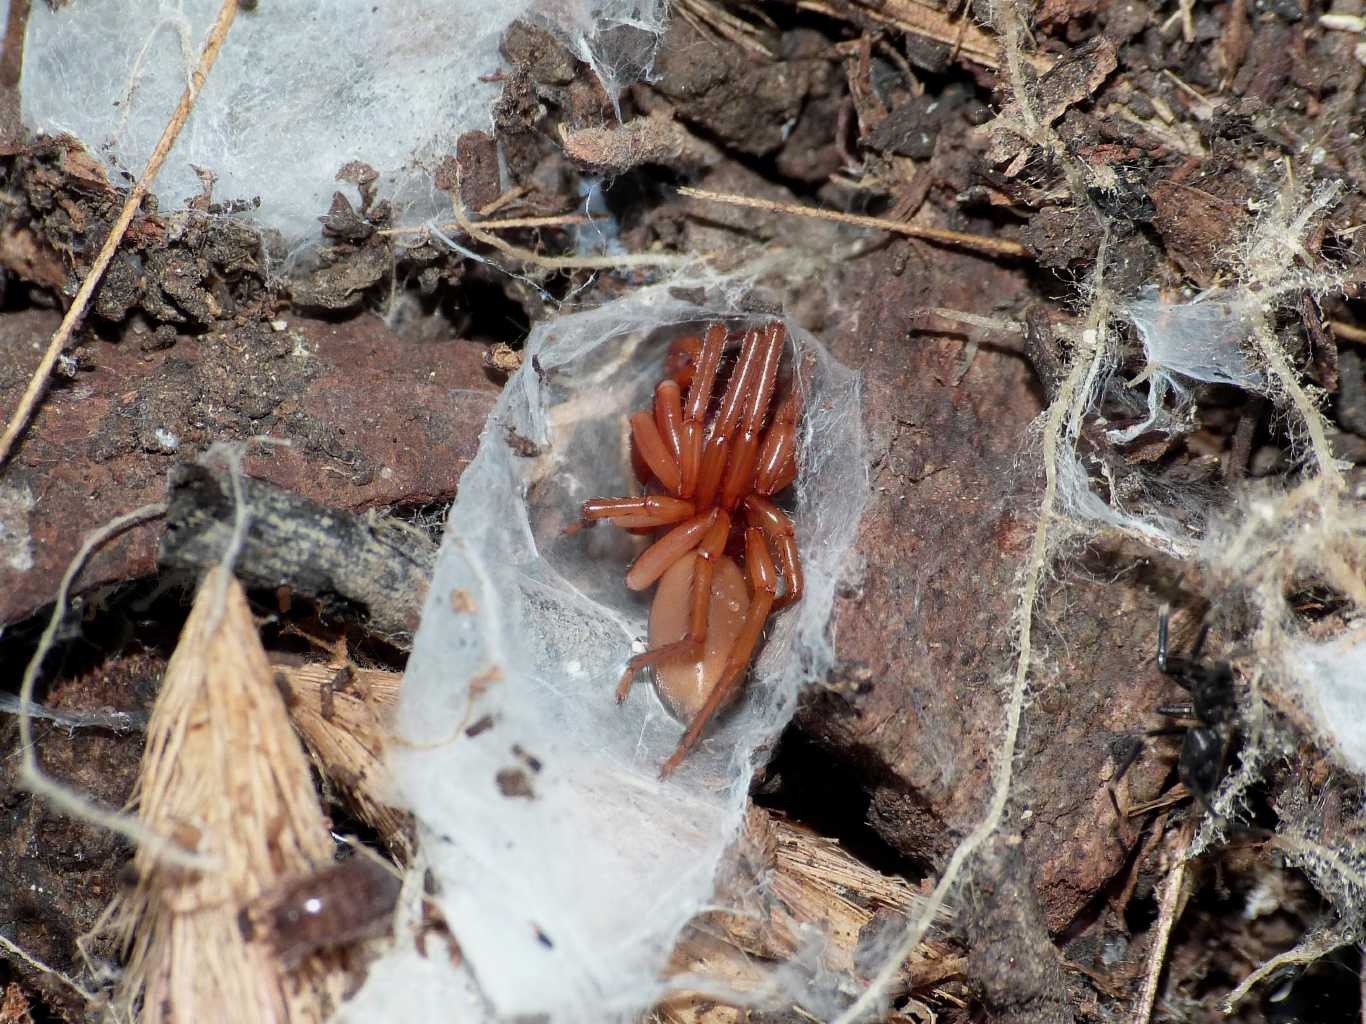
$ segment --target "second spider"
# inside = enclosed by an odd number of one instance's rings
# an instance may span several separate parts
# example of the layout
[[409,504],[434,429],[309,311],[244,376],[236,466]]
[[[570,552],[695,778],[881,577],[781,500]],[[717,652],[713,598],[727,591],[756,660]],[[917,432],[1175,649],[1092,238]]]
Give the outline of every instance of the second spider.
[[[653,665],[662,698],[690,724],[660,774],[667,777],[697,742],[711,717],[738,695],[769,615],[802,597],[803,579],[793,524],[771,498],[794,483],[798,471],[797,429],[802,410],[794,381],[789,379],[777,401],[787,331],[775,320],[735,336],[721,323],[710,324],[701,337],[684,337],[672,344],[663,379],[655,389],[653,409],[631,415],[632,462],[646,493],[637,497],[597,498],[583,503],[582,516],[588,522],[604,520],[631,531],[662,534],[638,557],[625,576],[628,588],[639,591],[659,583],[650,616],[650,649],[630,659],[615,696],[624,702],[638,671]],[[731,362],[723,393],[717,388],[727,362]],[[732,363],[727,353],[739,343]]]

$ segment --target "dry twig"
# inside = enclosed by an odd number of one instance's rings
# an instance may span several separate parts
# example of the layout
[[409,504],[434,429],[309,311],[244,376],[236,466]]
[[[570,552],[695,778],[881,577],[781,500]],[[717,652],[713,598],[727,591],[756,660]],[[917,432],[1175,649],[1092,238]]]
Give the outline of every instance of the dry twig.
[[[586,214],[570,214],[476,221],[479,228],[486,230],[506,230],[551,227],[568,227],[588,224],[592,221]],[[430,229],[429,224],[414,225],[380,229],[375,233],[382,236],[403,235],[420,235],[429,233]],[[439,230],[450,231],[462,230],[462,225],[456,222],[448,222],[436,226]]]
[[1334,320],[1329,322],[1329,326],[1337,337],[1343,340],[1358,343],[1366,343],[1366,330],[1358,326],[1340,321]]
[[[456,187],[453,191],[452,211],[459,228],[470,237],[499,251],[508,256],[548,270],[604,270],[628,267],[652,267],[675,268],[690,262],[695,258],[674,254],[627,253],[597,257],[549,257],[533,251],[515,246],[487,231],[469,219],[458,198],[459,194],[460,176],[456,171]],[[484,259],[457,247],[448,239],[442,239],[457,249],[477,258]]]
[[1339,926],[1313,933],[1293,948],[1274,956],[1248,975],[1225,999],[1221,1009],[1226,1014],[1232,1014],[1239,1003],[1247,996],[1254,986],[1284,967],[1290,966],[1305,967],[1332,953],[1341,947],[1353,944],[1351,930]]
[[1168,876],[1162,899],[1150,949],[1144,985],[1134,1017],[1135,1024],[1148,1024],[1156,999],[1160,977],[1166,960],[1166,953],[1171,932],[1180,913],[1185,879],[1187,840],[1181,840],[1174,851],[1174,862]]
[[174,145],[182,129],[225,40],[237,12],[238,0],[224,0],[206,41],[202,55],[166,128],[148,160],[143,172],[132,188],[102,247],[50,342],[0,440],[0,466],[6,461],[18,436],[26,425],[43,393],[53,367],[82,317],[102,277],[157,174]]
[[790,203],[783,203],[730,193],[720,193],[682,186],[678,191],[683,196],[772,212],[801,216],[891,232],[960,248],[964,248],[1002,257],[1027,258],[1030,254],[1026,247],[1017,242],[873,217],[843,213]]

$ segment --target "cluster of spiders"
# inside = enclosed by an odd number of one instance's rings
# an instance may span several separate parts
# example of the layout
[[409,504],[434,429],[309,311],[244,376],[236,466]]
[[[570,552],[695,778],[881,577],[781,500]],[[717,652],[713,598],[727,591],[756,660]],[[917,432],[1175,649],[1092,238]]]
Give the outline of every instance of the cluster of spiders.
[[777,320],[733,333],[722,323],[709,324],[701,336],[682,337],[673,343],[651,408],[630,416],[632,464],[645,493],[638,496],[590,499],[581,506],[584,522],[607,521],[620,528],[658,536],[626,572],[626,586],[637,591],[659,584],[651,610],[649,650],[629,660],[615,696],[624,702],[638,671],[652,666],[661,698],[690,723],[660,775],[667,777],[696,744],[710,719],[738,695],[769,615],[802,598],[803,576],[793,524],[772,498],[793,484],[798,474],[797,430],[803,407],[791,373],[781,374],[787,334],[783,324]]

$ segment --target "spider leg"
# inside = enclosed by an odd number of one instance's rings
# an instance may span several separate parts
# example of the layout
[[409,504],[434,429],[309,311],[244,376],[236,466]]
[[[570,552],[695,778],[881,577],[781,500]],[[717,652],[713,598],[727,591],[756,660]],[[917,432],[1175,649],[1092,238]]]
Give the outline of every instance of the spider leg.
[[1156,661],[1159,672],[1168,673],[1168,637],[1170,608],[1164,605],[1160,613],[1159,619]]
[[696,494],[700,505],[709,505],[714,503],[725,469],[732,436],[743,412],[742,402],[755,370],[756,349],[764,332],[753,328],[744,335],[738,357],[733,366],[712,427],[702,452]]
[[793,524],[777,506],[757,494],[750,494],[744,501],[747,520],[751,526],[761,528],[776,552],[777,560],[786,584],[784,594],[775,602],[774,611],[778,610],[801,599],[804,591],[804,578]]
[[690,497],[695,493],[702,460],[703,434],[707,410],[711,400],[720,363],[727,342],[727,333],[723,324],[715,323],[709,327],[695,361],[692,378],[689,387],[680,431],[681,497]]
[[775,320],[765,330],[755,352],[754,367],[747,382],[750,389],[745,401],[739,439],[735,446],[722,491],[721,505],[732,509],[741,496],[752,489],[762,436],[761,432],[776,385],[779,365],[786,336],[785,327]]
[[1188,731],[1186,727],[1172,726],[1148,730],[1137,741],[1119,764],[1108,785],[1108,794],[1118,822],[1123,822],[1124,816],[1120,809],[1116,794],[1117,787],[1142,754],[1143,748],[1142,738],[1183,735]]
[[1189,655],[1182,657],[1170,656],[1168,652],[1169,626],[1170,609],[1164,606],[1159,618],[1158,641],[1156,660],[1159,670],[1172,678],[1179,686],[1188,691],[1192,690],[1192,676],[1200,671],[1198,663],[1210,630],[1208,621],[1202,624]]
[[694,503],[665,495],[647,495],[635,497],[589,499],[583,504],[581,512],[583,521],[590,523],[605,519],[622,528],[657,527],[680,522],[695,515],[696,511]]
[[1195,642],[1187,659],[1188,663],[1194,664],[1199,662],[1206,640],[1210,631],[1210,624],[1206,622],[1201,625]]
[[690,597],[690,617],[688,633],[681,639],[630,658],[615,695],[618,703],[625,701],[637,673],[647,665],[677,657],[699,656],[707,637],[711,592],[716,560],[723,552],[730,531],[731,521],[729,514],[718,510],[713,523],[698,546]]
[[679,465],[670,452],[651,413],[642,411],[631,415],[630,420],[634,445],[656,479],[671,493],[677,493],[681,483],[681,473]]
[[681,464],[680,460],[682,415],[680,384],[672,380],[664,380],[656,387],[654,412],[656,425],[672,457],[674,463],[679,466],[681,481]]
[[801,414],[800,397],[793,391],[784,398],[775,411],[772,422],[764,437],[756,464],[754,490],[765,496],[777,493],[790,484],[796,473],[796,442],[797,424]]
[[774,601],[777,585],[777,577],[762,529],[751,527],[746,530],[746,566],[753,590],[753,597],[743,626],[735,641],[718,682],[705,703],[688,727],[674,752],[661,769],[660,778],[667,778],[697,742],[709,721],[742,683]]
[[1117,788],[1122,779],[1137,761],[1143,750],[1141,738],[1134,743],[1123,760],[1117,767],[1107,787],[1107,792],[1115,814],[1116,827],[1121,828],[1126,816],[1121,811],[1117,796]]
[[676,526],[644,551],[637,559],[626,575],[626,584],[630,590],[642,590],[653,584],[680,557],[699,545],[717,520],[719,510],[714,509],[696,516]]

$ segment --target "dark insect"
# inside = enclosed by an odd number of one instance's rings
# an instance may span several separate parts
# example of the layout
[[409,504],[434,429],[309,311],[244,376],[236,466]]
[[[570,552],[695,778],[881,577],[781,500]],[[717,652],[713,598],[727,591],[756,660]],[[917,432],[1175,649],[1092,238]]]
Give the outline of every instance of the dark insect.
[[315,872],[284,884],[239,918],[240,929],[249,942],[260,931],[285,969],[290,971],[310,955],[387,933],[399,896],[400,880],[391,869],[367,856],[355,855],[344,861],[326,866]]
[[[1157,714],[1175,720],[1176,724],[1147,731],[1146,737],[1181,735],[1183,739],[1177,766],[1178,778],[1205,810],[1212,810],[1211,801],[1220,780],[1231,740],[1236,710],[1232,669],[1226,661],[1203,665],[1200,660],[1209,630],[1208,624],[1202,625],[1189,655],[1185,657],[1170,656],[1168,652],[1169,613],[1164,609],[1159,620],[1156,662],[1159,670],[1170,677],[1190,695],[1190,700],[1158,706]],[[1109,793],[1116,815],[1122,819],[1114,789],[1141,754],[1142,745],[1140,741],[1134,745],[1115,773]]]

